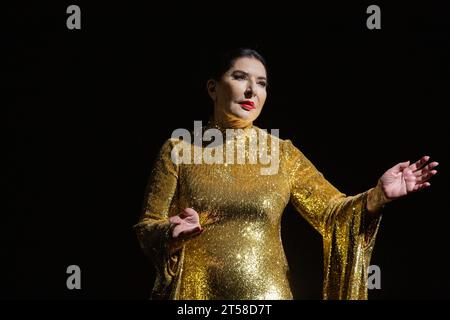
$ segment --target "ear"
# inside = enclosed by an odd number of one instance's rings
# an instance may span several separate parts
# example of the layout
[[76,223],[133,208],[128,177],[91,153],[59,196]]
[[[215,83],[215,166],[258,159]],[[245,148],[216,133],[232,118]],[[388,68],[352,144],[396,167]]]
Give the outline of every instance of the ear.
[[216,93],[217,82],[215,80],[211,79],[210,78],[207,82],[207,89],[209,96],[213,99],[211,100],[216,101],[217,94]]

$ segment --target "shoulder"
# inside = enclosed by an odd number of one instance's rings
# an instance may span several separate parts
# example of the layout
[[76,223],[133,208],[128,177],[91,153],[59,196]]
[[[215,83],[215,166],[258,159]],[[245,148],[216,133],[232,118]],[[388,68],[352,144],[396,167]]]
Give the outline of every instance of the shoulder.
[[283,160],[287,162],[292,164],[296,163],[305,164],[309,163],[308,159],[300,149],[289,139],[283,139],[279,137],[279,132],[274,130],[267,130],[254,126],[255,129],[263,135],[267,135],[269,141],[273,141],[279,148],[280,155]]
[[290,160],[294,160],[299,158],[303,158],[305,157],[302,151],[289,139],[279,139],[280,150],[283,157]]
[[252,126],[259,132],[257,133],[264,137],[266,134],[269,140],[274,142],[279,145],[280,151],[283,156],[290,159],[293,158],[304,157],[304,155],[297,146],[295,146],[293,142],[289,139],[283,139],[279,137],[279,132],[274,130],[270,130],[262,129],[256,126]]
[[279,133],[278,129],[268,129],[270,130],[260,128],[256,126],[251,127],[257,132],[259,138],[265,138],[271,140],[269,141],[273,141],[281,146],[287,141],[280,138],[279,137]]
[[289,139],[284,139],[286,140],[282,140],[281,149],[280,147],[284,159],[293,165],[302,166],[308,166],[313,164],[310,161],[300,149]]
[[177,165],[176,156],[178,148],[180,148],[176,146],[181,146],[180,143],[183,143],[183,140],[178,138],[169,138],[164,141],[160,147],[155,160],[158,163],[164,163],[164,166],[168,166]]
[[165,140],[160,148],[160,153],[169,153],[173,150],[175,146],[179,145],[179,144],[184,142],[185,143],[183,139],[179,138],[169,138]]

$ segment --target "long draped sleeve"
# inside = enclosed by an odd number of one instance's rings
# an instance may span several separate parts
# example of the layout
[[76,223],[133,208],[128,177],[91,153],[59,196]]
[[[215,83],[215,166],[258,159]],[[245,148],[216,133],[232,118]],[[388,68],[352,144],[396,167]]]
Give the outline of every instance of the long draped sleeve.
[[367,299],[368,293],[367,288],[368,270],[377,232],[381,218],[381,214],[371,214],[366,209],[366,204],[368,191],[352,196],[347,196],[331,185],[306,157],[294,146],[290,140],[286,140],[287,161],[289,162],[290,200],[296,209],[321,235],[323,240],[324,260],[324,274],[323,299]]
[[138,223],[134,226],[140,245],[143,250],[151,259],[156,269],[156,278],[152,292],[151,299],[163,299],[174,298],[176,294],[176,286],[183,257],[183,249],[170,253],[168,246],[168,242],[170,235],[170,223],[168,218],[179,213],[178,202],[178,186],[179,166],[175,164],[171,161],[171,151],[176,140],[169,139],[162,146],[154,164],[147,187],[146,194],[141,217]]

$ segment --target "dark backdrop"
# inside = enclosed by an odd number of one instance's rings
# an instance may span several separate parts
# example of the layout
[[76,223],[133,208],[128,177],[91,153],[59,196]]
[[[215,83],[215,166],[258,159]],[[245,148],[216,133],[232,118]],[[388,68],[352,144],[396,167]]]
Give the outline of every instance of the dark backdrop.
[[[2,265],[8,268],[2,275],[2,296],[8,298],[87,298],[146,299],[154,281],[154,270],[140,249],[132,229],[139,216],[146,183],[158,149],[176,127],[192,128],[194,119],[206,121],[212,108],[205,91],[208,56],[217,49],[251,45],[267,57],[269,67],[270,87],[265,108],[257,123],[261,128],[279,128],[281,137],[291,139],[332,183],[347,195],[362,192],[373,186],[384,171],[400,161],[415,160],[426,154],[440,162],[440,171],[429,189],[393,203],[386,208],[372,261],[381,268],[381,290],[370,290],[371,299],[450,298],[450,278],[448,270],[449,120],[447,113],[449,69],[448,5],[429,3],[423,6],[382,6],[382,30],[370,31],[365,28],[365,5],[320,5],[277,8],[256,3],[251,6],[223,4],[221,9],[202,6],[104,5],[80,4],[83,29],[70,31],[66,27],[66,5],[25,5],[6,10],[9,21],[2,46],[7,54],[4,72],[8,96],[7,130],[11,143],[7,144],[7,180],[8,190],[7,215],[3,235]],[[293,290],[296,299],[317,299],[321,298],[322,252],[320,237],[289,205],[283,217],[282,232],[287,257],[294,275]],[[66,289],[66,267],[72,264],[80,265],[82,272],[82,290],[73,292]]]

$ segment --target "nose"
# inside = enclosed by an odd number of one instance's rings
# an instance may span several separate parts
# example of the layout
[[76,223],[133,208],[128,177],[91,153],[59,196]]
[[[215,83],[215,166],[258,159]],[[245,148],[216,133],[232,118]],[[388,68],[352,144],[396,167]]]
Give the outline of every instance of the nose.
[[254,96],[256,91],[255,92],[254,83],[251,81],[249,81],[247,87],[245,91],[245,96],[246,98],[250,98]]

